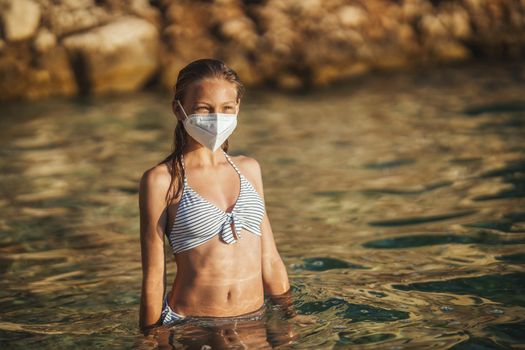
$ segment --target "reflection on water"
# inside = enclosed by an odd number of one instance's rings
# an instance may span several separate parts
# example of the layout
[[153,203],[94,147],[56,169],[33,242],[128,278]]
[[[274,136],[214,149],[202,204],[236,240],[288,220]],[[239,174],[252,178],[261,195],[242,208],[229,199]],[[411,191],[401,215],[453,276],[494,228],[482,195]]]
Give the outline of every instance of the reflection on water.
[[[267,208],[278,246],[289,272],[297,317],[289,318],[273,305],[262,320],[219,325],[183,324],[158,329],[156,336],[146,339],[137,332],[141,277],[138,210],[138,181],[143,171],[158,162],[170,151],[175,120],[170,113],[170,96],[151,93],[91,99],[52,100],[33,103],[11,103],[0,107],[1,176],[0,265],[0,343],[20,348],[95,347],[110,347],[215,349],[222,348],[298,348],[343,349],[350,347],[384,349],[411,347],[440,349],[505,348],[524,343],[525,320],[524,251],[525,237],[525,146],[524,142],[525,100],[525,67],[480,65],[419,72],[391,73],[358,79],[352,83],[302,95],[282,95],[269,91],[249,91],[241,110],[238,128],[232,137],[230,153],[254,156],[262,165]],[[176,265],[167,245],[169,281],[175,276]]]

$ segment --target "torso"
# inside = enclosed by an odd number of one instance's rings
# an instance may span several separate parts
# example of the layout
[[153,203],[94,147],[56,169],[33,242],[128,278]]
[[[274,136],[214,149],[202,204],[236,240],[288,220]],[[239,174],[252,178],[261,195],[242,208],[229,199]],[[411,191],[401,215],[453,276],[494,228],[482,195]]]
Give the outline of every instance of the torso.
[[[264,302],[264,292],[262,280],[261,249],[261,237],[243,227],[240,231],[240,239],[231,244],[225,243],[218,233],[206,241],[186,250],[174,253],[177,266],[177,273],[171,289],[168,301],[173,310],[182,315],[223,317],[240,315],[259,309]],[[205,201],[218,212],[228,206],[224,213],[232,211],[233,205],[238,198],[240,183],[239,175],[227,160],[223,166],[230,168],[211,175],[191,169],[186,180],[191,189],[185,191],[194,191]],[[168,221],[167,234],[171,233],[181,200],[180,195],[168,209]],[[250,184],[254,184],[247,171],[243,171],[242,156],[236,157],[230,157],[239,171]],[[214,179],[221,186],[210,186],[210,178]],[[229,199],[221,199],[226,204],[220,205],[220,198],[225,198],[224,192],[229,194]],[[245,183],[245,191],[249,185]],[[232,232],[236,231],[233,226]]]

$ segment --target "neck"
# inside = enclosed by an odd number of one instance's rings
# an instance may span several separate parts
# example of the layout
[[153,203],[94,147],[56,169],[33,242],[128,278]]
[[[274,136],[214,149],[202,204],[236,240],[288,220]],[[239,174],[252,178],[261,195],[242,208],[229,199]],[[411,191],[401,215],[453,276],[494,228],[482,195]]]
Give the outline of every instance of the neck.
[[183,151],[185,164],[189,162],[195,166],[200,167],[214,167],[222,163],[224,159],[223,153],[226,153],[220,147],[214,152],[207,148],[202,146],[198,147],[188,148]]

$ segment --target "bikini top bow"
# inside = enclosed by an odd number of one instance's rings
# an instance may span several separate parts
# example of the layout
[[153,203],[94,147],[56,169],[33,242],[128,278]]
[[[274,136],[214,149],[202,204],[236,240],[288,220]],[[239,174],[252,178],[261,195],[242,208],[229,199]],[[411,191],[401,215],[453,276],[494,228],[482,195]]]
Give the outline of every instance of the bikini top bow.
[[243,225],[243,223],[238,213],[233,211],[229,213],[225,213],[226,215],[225,219],[221,227],[221,236],[224,241],[229,244],[235,243],[238,240],[234,236],[233,231],[231,225],[233,222],[235,231],[235,235],[238,239],[242,239],[241,232]]

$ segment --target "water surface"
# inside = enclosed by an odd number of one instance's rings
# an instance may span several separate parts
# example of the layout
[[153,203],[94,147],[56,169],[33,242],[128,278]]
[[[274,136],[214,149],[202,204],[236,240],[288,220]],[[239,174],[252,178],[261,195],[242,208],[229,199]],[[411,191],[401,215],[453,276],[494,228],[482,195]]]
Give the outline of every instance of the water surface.
[[[62,348],[67,346],[152,349],[158,343],[180,348],[231,348],[402,349],[504,349],[525,344],[525,271],[523,267],[525,251],[525,66],[484,64],[399,73],[375,74],[320,91],[294,95],[251,89],[242,103],[238,127],[230,139],[230,153],[254,156],[262,166],[266,203],[276,242],[289,274],[297,313],[302,317],[289,319],[277,309],[271,309],[265,320],[214,328],[194,324],[163,331],[157,338],[145,340],[137,331],[141,278],[138,200],[138,182],[143,172],[170,153],[175,120],[170,111],[171,96],[150,92],[100,98],[57,99],[31,103],[11,103],[0,106],[0,181],[2,218],[0,222],[0,343],[3,348]],[[173,255],[166,244],[169,283],[177,273]]]

